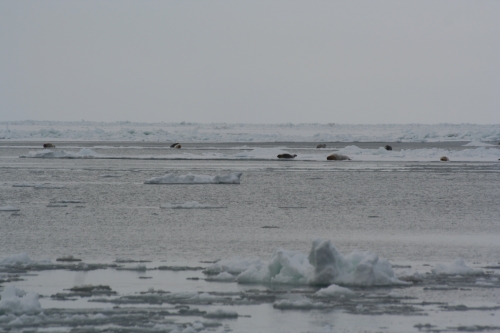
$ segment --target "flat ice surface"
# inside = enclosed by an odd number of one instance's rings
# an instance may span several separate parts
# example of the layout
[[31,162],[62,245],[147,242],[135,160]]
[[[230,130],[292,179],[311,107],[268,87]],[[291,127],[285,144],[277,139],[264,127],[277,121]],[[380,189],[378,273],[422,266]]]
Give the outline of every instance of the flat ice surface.
[[488,125],[462,124],[438,124],[434,125],[416,124],[390,124],[368,125],[325,124],[220,124],[178,123],[141,123],[123,122],[107,123],[83,122],[29,121],[19,121],[15,122],[0,122],[0,139],[33,141],[42,139],[48,142],[57,142],[63,140],[94,141],[118,141],[183,142],[426,142],[449,141],[477,141],[486,142],[490,141],[498,143],[500,139],[500,124]]
[[[78,152],[85,148],[95,152],[94,158],[18,158],[37,150],[33,142],[3,143],[0,147],[0,206],[14,206],[20,211],[0,211],[0,330],[21,331],[101,331],[184,332],[337,332],[500,331],[500,304],[500,226],[497,219],[500,215],[500,161],[480,159],[498,147],[463,147],[468,142],[414,143],[399,142],[327,144],[327,149],[317,149],[311,143],[207,144],[188,143],[179,151],[166,148],[164,143],[58,142],[52,151]],[[150,186],[143,181],[163,175],[228,175],[235,171],[244,173],[238,186],[209,186],[205,184]],[[312,159],[281,161],[272,156],[279,150],[301,155],[325,156],[334,152],[351,155],[352,161],[341,162]],[[190,155],[239,155],[232,159],[148,159],[144,156],[183,155],[185,146]],[[193,208],[209,205],[219,209],[161,209],[178,205]],[[425,156],[417,161],[387,157],[392,155]],[[83,262],[59,262],[54,259],[72,256]],[[436,162],[444,150],[452,162]],[[394,147],[392,153],[378,149],[387,143]],[[76,286],[83,287],[82,291],[68,290]],[[468,154],[473,159],[459,162]]]

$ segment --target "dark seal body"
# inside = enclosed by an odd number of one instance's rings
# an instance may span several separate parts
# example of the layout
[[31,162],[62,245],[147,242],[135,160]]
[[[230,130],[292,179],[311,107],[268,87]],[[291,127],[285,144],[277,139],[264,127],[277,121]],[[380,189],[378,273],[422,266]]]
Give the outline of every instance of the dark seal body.
[[327,160],[349,160],[351,159],[347,156],[335,153],[330,155],[327,158]]
[[449,158],[445,156],[444,156],[440,158],[440,161],[449,161]]
[[280,154],[276,156],[280,159],[292,159],[296,157],[298,155],[294,154],[295,155],[287,154]]
[[316,148],[318,149],[321,148],[326,148],[326,144],[319,144],[319,146],[318,144]]
[[55,145],[51,143],[45,143],[44,145],[43,143],[43,148],[55,148]]
[[386,145],[385,148],[386,150],[391,151],[392,151],[392,147],[390,145]]

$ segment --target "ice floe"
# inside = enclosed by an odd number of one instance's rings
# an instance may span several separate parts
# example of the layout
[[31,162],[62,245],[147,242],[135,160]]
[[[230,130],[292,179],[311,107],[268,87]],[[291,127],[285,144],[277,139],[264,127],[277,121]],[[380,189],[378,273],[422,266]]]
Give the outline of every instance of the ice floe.
[[449,264],[436,264],[431,271],[435,274],[450,275],[478,275],[483,274],[483,271],[478,269],[474,269],[467,266],[462,258],[459,258]]
[[233,173],[211,176],[210,175],[194,174],[190,173],[186,175],[176,175],[172,173],[169,173],[164,176],[160,177],[156,177],[145,181],[144,184],[240,184],[240,178],[242,174],[241,172],[233,172]]
[[351,254],[344,256],[336,249],[330,241],[318,239],[313,242],[309,256],[297,251],[290,251],[278,248],[274,251],[270,261],[266,263],[258,259],[254,260],[240,259],[222,260],[207,268],[204,272],[208,274],[227,272],[237,276],[236,281],[240,283],[261,283],[294,284],[329,285],[333,284],[363,286],[388,285],[407,285],[408,283],[400,280],[396,277],[387,259],[379,258],[374,252],[354,250]]
[[39,300],[38,301],[39,296],[37,293],[31,292],[26,293],[26,292],[11,285],[5,287],[1,294],[0,305],[0,315],[2,312],[7,313],[13,313],[18,315],[23,314],[35,314],[41,312],[41,306]]
[[22,140],[38,140],[50,138],[53,143],[62,140],[115,141],[143,141],[172,143],[177,142],[310,142],[316,143],[327,142],[417,142],[456,141],[487,141],[498,142],[500,138],[500,126],[496,124],[487,125],[469,124],[388,124],[366,125],[336,124],[293,124],[289,123],[277,124],[235,124],[219,123],[213,124],[191,123],[150,123],[116,122],[103,123],[99,122],[68,122],[46,121],[16,121],[12,122],[0,122],[0,138]]
[[355,292],[347,288],[332,284],[326,288],[322,288],[313,295],[320,297],[350,297],[355,296]]

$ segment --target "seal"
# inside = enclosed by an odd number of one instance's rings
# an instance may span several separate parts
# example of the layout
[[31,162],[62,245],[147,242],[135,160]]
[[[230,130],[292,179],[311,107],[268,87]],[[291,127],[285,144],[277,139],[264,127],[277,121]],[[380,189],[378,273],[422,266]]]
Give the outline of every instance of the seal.
[[296,157],[297,155],[295,154],[293,155],[285,153],[286,154],[280,154],[276,156],[280,159],[292,159]]
[[43,146],[43,148],[55,148],[55,145],[51,143],[44,143]]
[[445,156],[442,156],[440,159],[440,161],[449,161],[449,158]]
[[319,144],[319,146],[318,144],[316,148],[318,149],[321,148],[326,148],[326,144]]
[[170,148],[175,148],[179,149],[181,148],[181,144],[179,143],[174,143],[170,145]]
[[330,155],[327,158],[327,160],[352,160],[347,156],[343,155],[335,153]]
[[386,150],[391,151],[392,151],[392,147],[390,145],[386,145],[385,148]]

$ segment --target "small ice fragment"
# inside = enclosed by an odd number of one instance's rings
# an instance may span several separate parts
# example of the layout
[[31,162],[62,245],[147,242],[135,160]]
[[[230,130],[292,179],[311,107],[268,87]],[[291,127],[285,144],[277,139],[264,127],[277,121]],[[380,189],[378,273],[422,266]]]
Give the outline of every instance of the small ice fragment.
[[473,269],[467,266],[462,258],[458,258],[453,262],[449,264],[438,264],[431,270],[433,274],[454,275],[478,275],[483,274],[483,270]]

